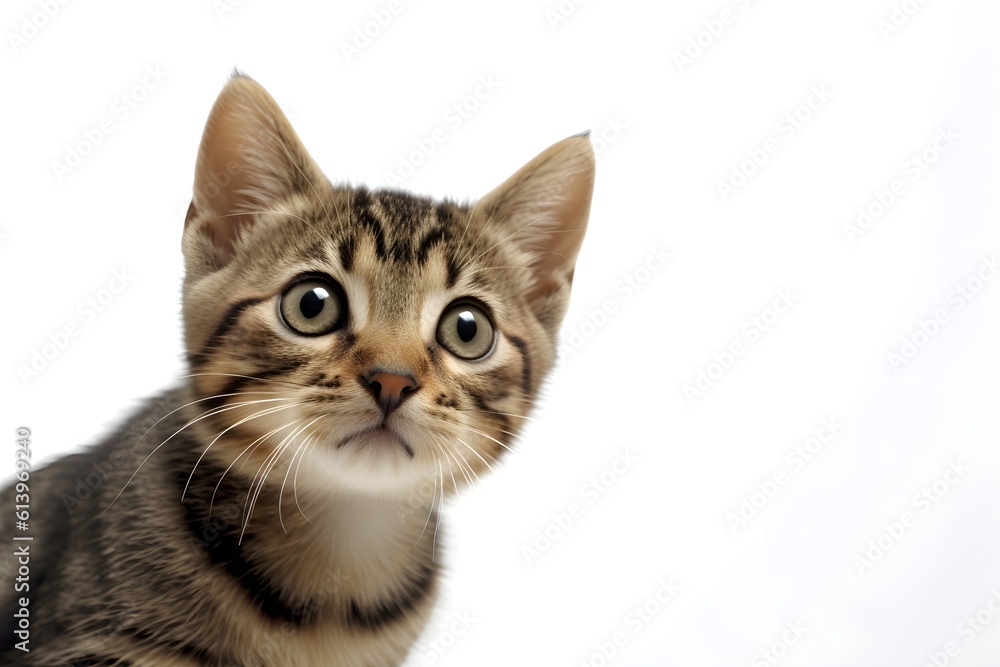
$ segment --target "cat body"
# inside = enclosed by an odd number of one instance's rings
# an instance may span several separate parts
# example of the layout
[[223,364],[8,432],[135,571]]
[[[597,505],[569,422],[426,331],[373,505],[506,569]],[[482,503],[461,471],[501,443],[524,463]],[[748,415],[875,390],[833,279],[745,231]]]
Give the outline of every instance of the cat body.
[[[4,635],[0,639],[0,664],[270,667],[378,667],[401,664],[431,613],[438,588],[439,507],[444,497],[489,471],[510,446],[554,361],[556,342],[589,212],[594,165],[590,141],[582,135],[556,143],[475,204],[439,201],[400,192],[332,185],[313,162],[277,105],[258,84],[238,74],[224,87],[207,122],[196,168],[194,195],[185,225],[184,333],[189,373],[180,386],[151,400],[102,443],[32,472],[30,480],[32,534],[30,591],[0,593]],[[18,594],[30,597],[30,652],[18,649],[13,614]],[[12,580],[19,558],[9,550],[0,557],[1,572]],[[5,508],[14,505],[14,488],[0,493]],[[2,530],[12,535],[9,513],[3,513]]]
[[[434,602],[437,569],[431,557],[435,515],[424,531],[430,505],[402,514],[396,502],[360,500],[350,495],[332,498],[327,508],[307,505],[304,493],[299,501],[314,526],[311,531],[288,493],[282,519],[289,534],[281,529],[277,515],[279,484],[263,488],[249,526],[242,528],[246,489],[224,484],[209,504],[223,469],[203,459],[190,485],[187,480],[204,446],[184,431],[170,440],[171,451],[151,452],[189,420],[179,408],[192,400],[182,388],[159,396],[128,420],[121,431],[88,451],[61,459],[32,474],[34,540],[30,544],[31,635],[27,654],[7,646],[0,664],[38,665],[235,666],[393,665],[401,663]],[[357,523],[379,526],[362,545]],[[143,492],[115,496],[127,484]],[[1,498],[12,508],[14,495],[7,488]],[[184,504],[178,502],[187,485]]]

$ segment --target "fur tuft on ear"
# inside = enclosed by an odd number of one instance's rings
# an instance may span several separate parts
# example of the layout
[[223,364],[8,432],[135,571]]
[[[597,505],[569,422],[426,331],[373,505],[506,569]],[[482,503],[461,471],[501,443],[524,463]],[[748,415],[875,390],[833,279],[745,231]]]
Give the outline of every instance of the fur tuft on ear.
[[325,179],[278,105],[260,84],[235,70],[233,75],[219,95],[207,120],[197,158],[193,197],[185,223],[186,236],[194,227],[206,230],[214,248],[214,263],[223,265],[234,257],[241,230],[253,223],[255,212],[268,209],[270,204],[296,192],[304,192]]
[[541,314],[555,307],[560,320],[566,307],[576,259],[584,239],[590,211],[595,174],[595,156],[587,131],[563,140],[546,149],[482,199],[478,205],[492,221],[508,230],[510,242],[516,244],[531,257],[535,282],[528,296],[536,312]]

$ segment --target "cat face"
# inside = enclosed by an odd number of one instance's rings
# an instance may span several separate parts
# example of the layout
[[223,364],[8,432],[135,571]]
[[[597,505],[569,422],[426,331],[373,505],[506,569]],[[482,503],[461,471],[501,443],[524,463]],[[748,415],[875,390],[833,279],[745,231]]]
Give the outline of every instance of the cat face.
[[185,226],[184,322],[197,430],[212,443],[209,454],[252,474],[294,476],[298,488],[395,495],[431,480],[442,492],[483,475],[511,445],[554,360],[557,332],[567,305],[575,260],[584,236],[593,184],[594,156],[586,136],[571,137],[546,150],[490,194],[470,205],[399,193],[333,185],[324,177],[271,97],[254,81],[237,75],[226,85],[210,115],[198,157],[194,195]]

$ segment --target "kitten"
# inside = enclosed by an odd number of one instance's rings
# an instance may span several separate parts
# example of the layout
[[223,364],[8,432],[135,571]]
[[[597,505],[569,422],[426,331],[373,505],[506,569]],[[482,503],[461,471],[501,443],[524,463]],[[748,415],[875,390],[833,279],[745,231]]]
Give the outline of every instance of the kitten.
[[[517,434],[554,360],[557,330],[567,308],[574,265],[587,225],[594,175],[594,153],[585,134],[555,144],[471,206],[391,191],[332,185],[320,172],[273,98],[256,82],[237,73],[224,87],[209,116],[197,159],[193,198],[184,227],[183,331],[190,373],[180,386],[152,400],[99,445],[38,469],[30,478],[30,592],[0,592],[0,663],[44,666],[81,665],[293,667],[320,666],[378,667],[401,664],[428,618],[439,586],[434,543],[441,538],[436,509],[447,494],[487,472]],[[30,597],[30,640],[18,649],[13,613],[19,596]],[[9,486],[0,496],[3,535],[12,536],[14,492]],[[0,560],[5,582],[13,582],[18,559],[8,547]]]

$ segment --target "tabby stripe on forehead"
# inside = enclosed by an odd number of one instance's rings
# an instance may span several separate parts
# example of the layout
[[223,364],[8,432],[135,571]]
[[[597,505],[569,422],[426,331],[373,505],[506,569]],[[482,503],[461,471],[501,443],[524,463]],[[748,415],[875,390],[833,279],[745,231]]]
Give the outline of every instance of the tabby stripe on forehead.
[[355,239],[353,235],[349,235],[340,241],[338,248],[339,259],[343,269],[349,272],[353,264],[355,249]]
[[222,340],[235,325],[245,309],[264,301],[266,297],[250,298],[236,303],[231,307],[217,327],[215,331],[203,347],[200,352],[189,356],[189,363],[192,368],[204,363],[210,355],[212,350],[218,347]]
[[522,388],[526,393],[530,393],[531,385],[531,361],[528,353],[526,341],[516,336],[510,335],[507,337],[518,349],[522,357]]
[[455,286],[460,276],[462,267],[460,266],[456,257],[450,252],[446,252],[446,258],[447,270],[446,287],[451,288]]
[[436,227],[423,236],[419,244],[416,253],[416,261],[421,265],[425,263],[427,259],[430,250],[434,247],[447,239],[447,230],[443,227]]
[[366,189],[360,189],[355,197],[354,212],[358,224],[368,230],[374,236],[376,256],[383,261],[388,260],[385,241],[385,234],[381,223],[372,208],[372,201]]

